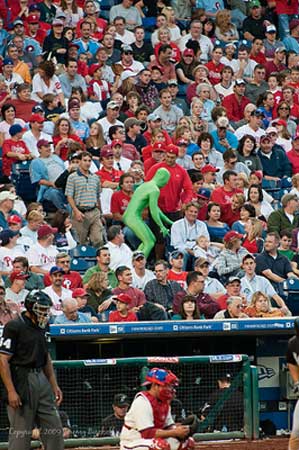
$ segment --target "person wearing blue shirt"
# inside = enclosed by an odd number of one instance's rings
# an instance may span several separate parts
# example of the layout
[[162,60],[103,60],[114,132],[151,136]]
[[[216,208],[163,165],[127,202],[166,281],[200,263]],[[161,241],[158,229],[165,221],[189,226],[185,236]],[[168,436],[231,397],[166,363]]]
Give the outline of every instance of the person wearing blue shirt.
[[90,131],[88,125],[80,120],[80,103],[78,99],[76,98],[71,98],[68,104],[68,111],[71,125],[75,132],[75,133],[82,141],[87,139],[89,136]]
[[234,134],[227,129],[229,125],[229,120],[225,117],[220,117],[216,122],[216,130],[214,130],[210,133],[213,138],[214,144],[214,148],[218,151],[223,154],[226,150],[231,149],[237,149],[238,145],[238,140]]
[[299,52],[299,19],[292,19],[290,23],[290,35],[286,37],[283,39],[283,43],[285,47],[288,52],[295,52],[298,56]]
[[78,311],[78,305],[76,300],[72,298],[68,299],[65,299],[62,303],[62,307],[63,313],[55,317],[54,325],[55,324],[79,324],[90,323],[91,321],[89,317],[85,314],[81,312]]
[[91,30],[91,25],[89,22],[83,21],[80,26],[81,36],[82,37],[78,39],[73,42],[78,45],[78,55],[79,57],[81,53],[87,53],[89,62],[91,62],[95,61],[95,56],[97,51],[100,46],[100,44],[95,40],[90,37],[92,29]]

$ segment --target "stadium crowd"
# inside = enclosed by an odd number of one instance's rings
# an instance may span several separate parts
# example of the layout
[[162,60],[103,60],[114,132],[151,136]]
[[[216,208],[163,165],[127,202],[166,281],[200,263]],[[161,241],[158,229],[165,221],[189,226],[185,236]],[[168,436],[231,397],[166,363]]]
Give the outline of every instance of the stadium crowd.
[[[52,322],[60,324],[109,321],[222,319],[252,317],[280,317],[292,315],[292,305],[288,300],[286,286],[289,279],[296,283],[299,276],[299,10],[298,0],[254,0],[247,2],[236,0],[71,0],[17,1],[0,0],[0,144],[3,152],[0,194],[0,277],[0,322],[4,324],[23,309],[26,295],[34,289],[43,289],[52,299]],[[140,251],[140,240],[124,222],[124,214],[137,188],[154,177],[159,168],[166,168],[170,174],[169,182],[160,190],[159,208],[172,223],[168,230],[159,228],[148,210],[143,210],[143,219],[155,235],[156,246],[149,256]],[[88,261],[80,252],[83,245],[97,250]]]

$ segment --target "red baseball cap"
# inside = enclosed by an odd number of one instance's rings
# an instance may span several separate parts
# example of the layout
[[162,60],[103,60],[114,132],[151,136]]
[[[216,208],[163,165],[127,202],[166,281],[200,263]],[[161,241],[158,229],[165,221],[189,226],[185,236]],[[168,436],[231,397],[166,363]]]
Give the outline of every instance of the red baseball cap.
[[38,236],[38,239],[48,236],[48,235],[57,233],[58,229],[57,228],[53,228],[50,226],[46,224],[41,226],[40,227],[37,232]]
[[32,24],[39,23],[39,19],[38,15],[34,14],[30,14],[27,19],[27,23],[30,24]]
[[108,147],[109,148],[103,148],[105,149],[101,150],[100,154],[100,158],[107,158],[113,156],[114,156],[113,153],[112,149]]
[[89,295],[89,294],[85,289],[81,288],[77,288],[73,290],[72,295],[73,298],[80,297],[90,296]]
[[237,232],[232,230],[232,231],[227,232],[224,237],[224,241],[227,242],[228,242],[235,239],[240,239],[244,236],[243,235]]
[[126,294],[125,294],[122,293],[117,296],[116,297],[117,300],[128,305],[132,302],[132,300],[130,296]]
[[178,146],[185,145],[187,146],[188,145],[188,141],[186,139],[180,138],[176,141],[176,145]]
[[216,168],[210,164],[205,165],[201,170],[202,175],[203,174],[211,172],[214,173],[219,172],[220,169],[218,168]]
[[274,125],[279,125],[287,127],[287,122],[285,120],[281,119],[280,119],[276,121],[275,120]]
[[193,49],[186,48],[183,52],[183,56],[194,56],[194,53]]
[[115,147],[116,145],[120,145],[122,148],[124,143],[119,139],[116,139],[112,141],[111,144],[111,148]]
[[29,276],[27,273],[20,271],[14,271],[10,274],[9,278],[12,283],[15,280],[25,280],[30,277]]
[[152,147],[152,151],[154,151],[165,152],[165,148],[168,146],[164,145],[166,144],[161,142],[157,142],[155,143],[154,143]]
[[39,114],[32,114],[29,120],[30,123],[34,122],[43,123],[45,121],[44,117]]
[[166,153],[170,153],[173,154],[178,155],[178,148],[177,146],[173,144],[168,144],[170,145],[166,146],[165,151]]
[[89,67],[88,74],[91,76],[93,76],[95,72],[96,71],[102,66],[99,64],[93,64]]
[[9,216],[7,220],[8,223],[11,224],[20,224],[22,223],[22,219],[17,215],[15,214],[10,216]]
[[[263,173],[260,169],[260,171],[254,171],[250,174],[252,175],[252,174],[256,176],[260,181],[263,179]],[[299,135],[298,136],[299,138]]]
[[293,138],[293,140],[295,140],[299,139],[299,133],[297,133]]

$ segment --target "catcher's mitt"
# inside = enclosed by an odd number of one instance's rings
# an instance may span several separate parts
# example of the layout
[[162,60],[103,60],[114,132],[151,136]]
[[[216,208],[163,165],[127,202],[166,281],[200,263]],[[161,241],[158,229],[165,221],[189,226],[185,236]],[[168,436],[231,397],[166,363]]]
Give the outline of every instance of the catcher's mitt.
[[189,436],[193,436],[196,433],[200,423],[200,421],[196,415],[194,414],[190,414],[192,415],[188,415],[181,423],[183,425],[188,425],[190,429]]

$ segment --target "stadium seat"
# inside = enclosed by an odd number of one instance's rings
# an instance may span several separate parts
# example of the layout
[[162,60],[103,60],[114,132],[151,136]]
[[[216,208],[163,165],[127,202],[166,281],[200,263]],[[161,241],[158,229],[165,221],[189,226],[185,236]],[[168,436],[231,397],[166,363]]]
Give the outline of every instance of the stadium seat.
[[89,266],[88,262],[83,259],[79,259],[74,258],[71,262],[70,270],[76,271],[82,273],[86,271],[89,267]]
[[85,245],[78,245],[74,250],[73,248],[70,252],[70,255],[75,258],[81,258],[89,260],[91,259],[95,260],[96,256],[97,249],[91,246]]
[[299,280],[294,278],[291,278],[284,282],[284,290],[287,295],[287,298],[286,303],[288,307],[294,316],[298,316],[299,314]]

